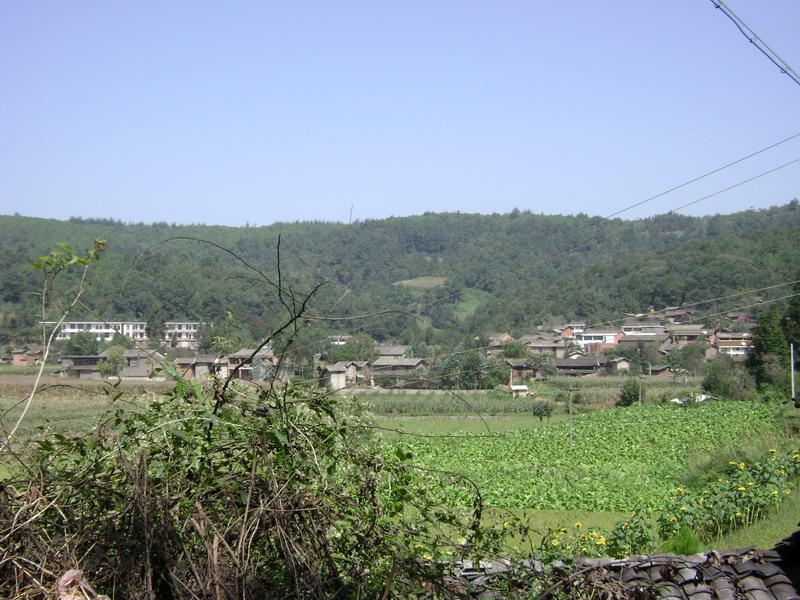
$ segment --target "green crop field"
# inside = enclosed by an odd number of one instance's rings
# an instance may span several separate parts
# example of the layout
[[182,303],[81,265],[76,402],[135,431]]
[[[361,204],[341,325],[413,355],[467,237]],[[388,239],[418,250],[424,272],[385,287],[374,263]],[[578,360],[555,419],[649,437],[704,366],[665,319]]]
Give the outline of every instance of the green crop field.
[[[466,434],[435,437],[404,436],[398,441],[411,451],[416,462],[428,469],[465,475],[480,488],[486,504],[497,507],[593,511],[628,511],[640,505],[656,509],[664,506],[690,466],[705,458],[711,461],[716,454],[730,452],[761,440],[767,445],[779,445],[782,434],[775,407],[764,403],[718,402],[712,404],[688,407],[658,406],[598,411],[575,417],[573,429],[573,444],[570,449],[568,426],[563,420],[546,426],[502,432],[480,432],[479,422],[472,422]],[[469,503],[468,490],[465,486],[463,495],[454,494],[452,488],[442,488],[449,501]]]

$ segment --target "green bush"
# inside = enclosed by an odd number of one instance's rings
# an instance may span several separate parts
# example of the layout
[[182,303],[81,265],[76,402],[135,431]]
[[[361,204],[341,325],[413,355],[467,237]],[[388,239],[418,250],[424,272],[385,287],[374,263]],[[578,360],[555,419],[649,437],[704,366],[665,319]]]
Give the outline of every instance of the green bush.
[[692,529],[686,526],[682,526],[677,533],[666,542],[663,547],[663,551],[684,555],[692,555],[701,551],[702,545],[699,539]]
[[623,385],[620,391],[619,397],[616,404],[622,407],[630,406],[639,402],[640,396],[640,382],[635,379],[628,379]]

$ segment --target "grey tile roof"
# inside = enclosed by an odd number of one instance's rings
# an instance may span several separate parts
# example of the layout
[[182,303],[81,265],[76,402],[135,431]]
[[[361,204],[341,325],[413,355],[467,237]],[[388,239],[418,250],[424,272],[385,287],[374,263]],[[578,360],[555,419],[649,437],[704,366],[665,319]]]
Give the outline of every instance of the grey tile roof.
[[415,367],[424,363],[424,359],[418,358],[407,358],[392,356],[383,356],[373,361],[372,366],[375,367]]
[[[663,553],[630,557],[622,559],[577,559],[573,565],[554,564],[553,574],[542,582],[552,588],[544,597],[558,597],[558,587],[569,598],[704,600],[800,600],[800,530],[779,543],[772,550],[762,551],[752,548],[729,552],[712,551],[690,556]],[[543,578],[545,570],[539,561],[527,561],[513,566],[507,561],[482,562],[478,565],[466,561],[455,564],[445,586],[467,598],[501,599],[495,581],[510,575],[519,578]]]

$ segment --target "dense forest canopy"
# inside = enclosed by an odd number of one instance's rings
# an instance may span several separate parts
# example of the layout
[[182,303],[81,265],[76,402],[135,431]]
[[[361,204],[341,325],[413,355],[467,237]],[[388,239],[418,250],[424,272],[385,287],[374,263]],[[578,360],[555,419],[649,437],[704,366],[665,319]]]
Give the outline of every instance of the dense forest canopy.
[[[792,280],[800,262],[800,205],[796,200],[784,206],[727,215],[696,217],[668,214],[634,221],[585,216],[548,216],[521,211],[491,215],[448,213],[343,223],[305,222],[241,228],[197,225],[131,224],[102,219],[72,219],[66,222],[15,216],[0,216],[0,342],[34,340],[39,313],[40,276],[29,265],[62,241],[77,249],[90,246],[96,237],[109,241],[103,260],[92,267],[85,303],[94,314],[73,314],[72,319],[147,319],[157,313],[167,318],[217,322],[231,314],[245,336],[255,340],[272,329],[282,317],[281,308],[254,267],[273,280],[277,277],[279,235],[281,277],[301,294],[320,281],[328,281],[312,304],[314,314],[343,317],[397,310],[364,319],[324,322],[324,329],[334,333],[367,333],[379,340],[443,342],[494,331],[531,332],[536,325],[562,319],[579,318],[594,322],[638,312],[699,301]],[[54,291],[55,298],[75,282],[65,277]]]

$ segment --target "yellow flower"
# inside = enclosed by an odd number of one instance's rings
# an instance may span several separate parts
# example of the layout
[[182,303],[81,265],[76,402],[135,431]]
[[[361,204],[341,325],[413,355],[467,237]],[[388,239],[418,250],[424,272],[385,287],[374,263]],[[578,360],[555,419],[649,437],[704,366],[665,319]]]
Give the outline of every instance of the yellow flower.
[[582,528],[582,524],[580,522],[576,522],[574,526],[575,529],[580,529]]
[[771,455],[775,455],[777,452],[777,450],[773,448],[772,448],[768,450]]
[[747,490],[746,489],[744,486],[739,486],[737,489],[737,491],[743,492]]
[[560,546],[559,545],[559,541],[554,539],[554,540],[551,541],[551,545],[554,547]]
[[777,490],[772,490],[770,494],[773,496],[777,496],[778,494]]
[[729,461],[728,464],[734,466],[735,466],[738,464],[734,461]]
[[423,553],[421,557],[422,557],[423,560],[425,560],[429,561],[433,559],[432,555],[429,553]]
[[607,544],[606,538],[602,535],[601,534],[597,540],[597,544],[599,545],[603,545],[603,546]]
[[676,489],[676,493],[679,495],[683,495],[685,492],[685,490],[681,487],[677,487]]
[[739,470],[745,470],[746,466],[746,464],[742,462],[738,465]]
[[685,506],[681,506],[680,509],[681,512],[687,512],[688,510],[689,509]]
[[751,487],[755,485],[754,482],[751,481],[747,483],[747,487]]

